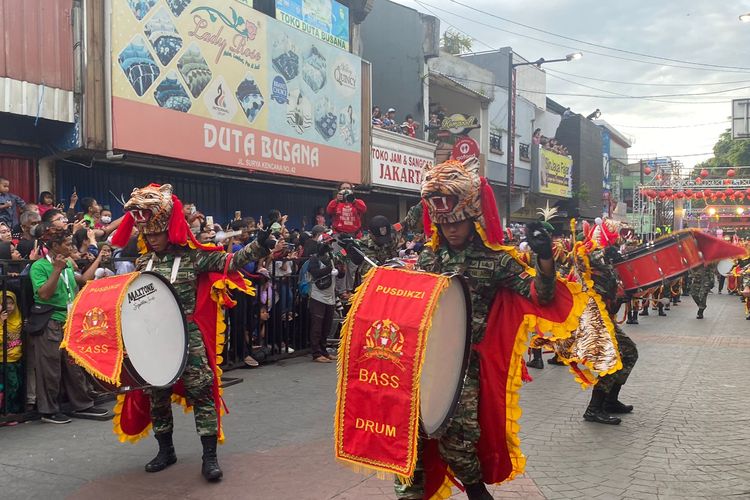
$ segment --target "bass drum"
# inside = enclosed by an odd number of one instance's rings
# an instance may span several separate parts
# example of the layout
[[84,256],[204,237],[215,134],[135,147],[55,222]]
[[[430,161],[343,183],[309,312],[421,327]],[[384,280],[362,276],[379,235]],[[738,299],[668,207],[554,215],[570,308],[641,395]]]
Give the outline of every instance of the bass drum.
[[733,259],[724,259],[719,261],[717,265],[717,272],[723,276],[728,276],[731,272],[735,265]]
[[430,438],[439,437],[447,427],[458,403],[463,386],[471,351],[471,302],[468,286],[464,278],[458,275],[451,275],[451,282],[448,288],[440,295],[427,338],[420,382],[420,411],[422,431]]

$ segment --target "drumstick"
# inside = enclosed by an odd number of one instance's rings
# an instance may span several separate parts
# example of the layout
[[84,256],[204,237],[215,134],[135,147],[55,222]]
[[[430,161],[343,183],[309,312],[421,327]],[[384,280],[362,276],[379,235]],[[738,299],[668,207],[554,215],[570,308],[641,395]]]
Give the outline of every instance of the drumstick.
[[[357,252],[368,264],[375,268],[380,267],[377,263],[372,260],[358,248],[357,247],[352,245],[350,249]],[[338,243],[341,244],[341,240],[337,240]]]

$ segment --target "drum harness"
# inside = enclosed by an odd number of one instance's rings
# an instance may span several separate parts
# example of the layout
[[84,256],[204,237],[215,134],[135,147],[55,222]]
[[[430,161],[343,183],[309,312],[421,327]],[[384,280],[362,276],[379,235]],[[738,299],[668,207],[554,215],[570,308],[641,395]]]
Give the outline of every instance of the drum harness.
[[[170,277],[170,284],[174,284],[176,280],[180,265],[181,261],[181,256],[176,256],[173,262]],[[146,271],[152,271],[154,264],[156,255],[153,254],[146,267]]]

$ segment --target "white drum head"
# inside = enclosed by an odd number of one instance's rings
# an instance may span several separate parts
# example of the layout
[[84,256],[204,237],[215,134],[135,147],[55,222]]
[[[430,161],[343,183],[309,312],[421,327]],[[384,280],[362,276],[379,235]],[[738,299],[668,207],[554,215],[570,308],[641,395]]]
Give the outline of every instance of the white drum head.
[[459,392],[463,385],[464,367],[467,351],[467,336],[470,335],[467,312],[466,297],[460,278],[453,278],[450,285],[440,296],[437,307],[428,336],[420,382],[420,403],[422,428],[430,437],[439,431],[450,415]]
[[186,358],[187,344],[186,327],[181,308],[173,292],[166,282],[151,274],[143,273],[131,283],[122,306],[121,324],[124,347],[130,362],[137,373],[147,384],[159,387],[174,383],[183,370]]
[[718,262],[717,268],[717,272],[723,276],[728,276],[733,268],[734,266],[734,261],[731,259],[725,259]]

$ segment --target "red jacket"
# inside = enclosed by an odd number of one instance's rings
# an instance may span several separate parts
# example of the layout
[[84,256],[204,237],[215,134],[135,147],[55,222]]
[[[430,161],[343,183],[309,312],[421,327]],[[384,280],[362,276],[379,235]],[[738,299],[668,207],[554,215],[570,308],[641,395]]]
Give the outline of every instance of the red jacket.
[[327,213],[332,216],[332,227],[335,233],[342,233],[355,234],[360,231],[362,221],[361,220],[362,215],[366,213],[367,207],[365,203],[360,198],[351,203],[345,202],[340,202],[335,198],[327,205]]

